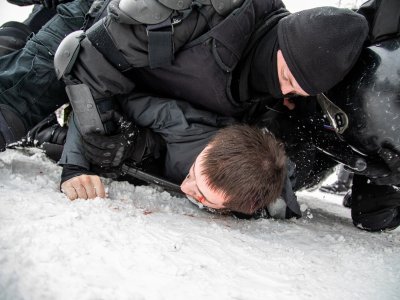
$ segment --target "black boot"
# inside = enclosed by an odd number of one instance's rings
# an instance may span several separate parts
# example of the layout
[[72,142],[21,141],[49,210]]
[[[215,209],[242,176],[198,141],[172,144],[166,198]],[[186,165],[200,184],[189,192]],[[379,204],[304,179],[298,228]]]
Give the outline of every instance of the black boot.
[[329,185],[320,186],[322,187],[319,189],[323,192],[335,194],[343,194],[347,193],[350,188],[347,184],[341,181],[337,181]]
[[372,231],[377,231],[390,230],[394,229],[400,225],[400,192],[399,187],[379,185],[374,184],[371,180],[363,176],[355,175],[354,178],[352,190],[351,213],[354,225],[361,229]]
[[19,116],[12,110],[8,106],[0,105],[0,151],[4,151],[7,146],[18,141],[23,137],[24,137],[26,133],[26,129],[24,124]]
[[40,146],[45,143],[64,145],[67,133],[67,127],[61,127],[57,120],[55,113],[52,114],[33,127],[28,133],[26,137],[23,141],[23,146]]
[[352,202],[352,193],[350,189],[345,196],[344,195],[343,201],[342,203],[344,207],[351,208]]
[[47,156],[54,161],[58,161],[61,157],[68,129],[65,127],[61,127],[57,120],[57,116],[53,113],[30,130],[27,135],[23,140],[21,144],[22,146],[33,147],[38,147],[42,148]]

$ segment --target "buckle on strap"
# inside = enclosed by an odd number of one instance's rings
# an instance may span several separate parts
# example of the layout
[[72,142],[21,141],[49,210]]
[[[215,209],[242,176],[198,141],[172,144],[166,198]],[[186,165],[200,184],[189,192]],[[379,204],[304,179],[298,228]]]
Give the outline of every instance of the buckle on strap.
[[151,69],[169,65],[173,62],[174,50],[172,37],[174,32],[173,24],[178,24],[179,22],[175,20],[173,22],[169,17],[168,19],[160,23],[146,26],[146,32],[148,36],[148,55],[149,65]]

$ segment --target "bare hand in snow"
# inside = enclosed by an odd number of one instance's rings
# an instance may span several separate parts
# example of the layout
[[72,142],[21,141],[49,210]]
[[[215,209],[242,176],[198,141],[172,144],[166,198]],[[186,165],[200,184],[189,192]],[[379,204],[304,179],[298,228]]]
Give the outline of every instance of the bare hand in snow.
[[97,197],[105,198],[105,189],[103,184],[99,176],[95,175],[79,175],[68,180],[64,182],[61,186],[62,191],[70,200],[74,200],[78,198],[85,199],[93,199]]

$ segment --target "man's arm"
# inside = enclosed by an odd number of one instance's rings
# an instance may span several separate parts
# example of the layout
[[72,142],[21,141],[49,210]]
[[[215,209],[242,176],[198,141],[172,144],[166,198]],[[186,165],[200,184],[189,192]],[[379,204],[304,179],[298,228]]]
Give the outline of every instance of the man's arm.
[[72,117],[69,123],[69,127],[65,145],[64,146],[64,150],[61,158],[59,164],[63,166],[63,170],[61,178],[61,191],[71,200],[78,198],[87,199],[91,199],[96,197],[105,198],[105,188],[99,177],[90,170],[90,165],[83,154],[83,148],[81,142],[81,136],[75,124],[74,116]]
[[214,113],[195,108],[185,101],[181,101],[149,95],[137,94],[133,94],[120,100],[120,104],[128,119],[133,121],[139,126],[151,129],[162,136],[166,143],[165,176],[167,179],[179,184],[184,179],[188,172],[190,167],[197,156],[205,147],[213,135],[221,128],[229,125],[235,122],[234,118],[222,117]]

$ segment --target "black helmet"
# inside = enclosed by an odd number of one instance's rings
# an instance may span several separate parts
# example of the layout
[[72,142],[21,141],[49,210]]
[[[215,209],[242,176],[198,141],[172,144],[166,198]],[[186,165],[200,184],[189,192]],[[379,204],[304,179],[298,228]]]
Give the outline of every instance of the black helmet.
[[344,80],[327,93],[328,98],[335,103],[347,114],[349,121],[349,126],[342,134],[343,139],[347,142],[354,148],[367,155],[374,155],[383,147],[388,148],[398,154],[400,154],[400,38],[388,40],[364,49],[358,61],[350,73],[346,76]]

